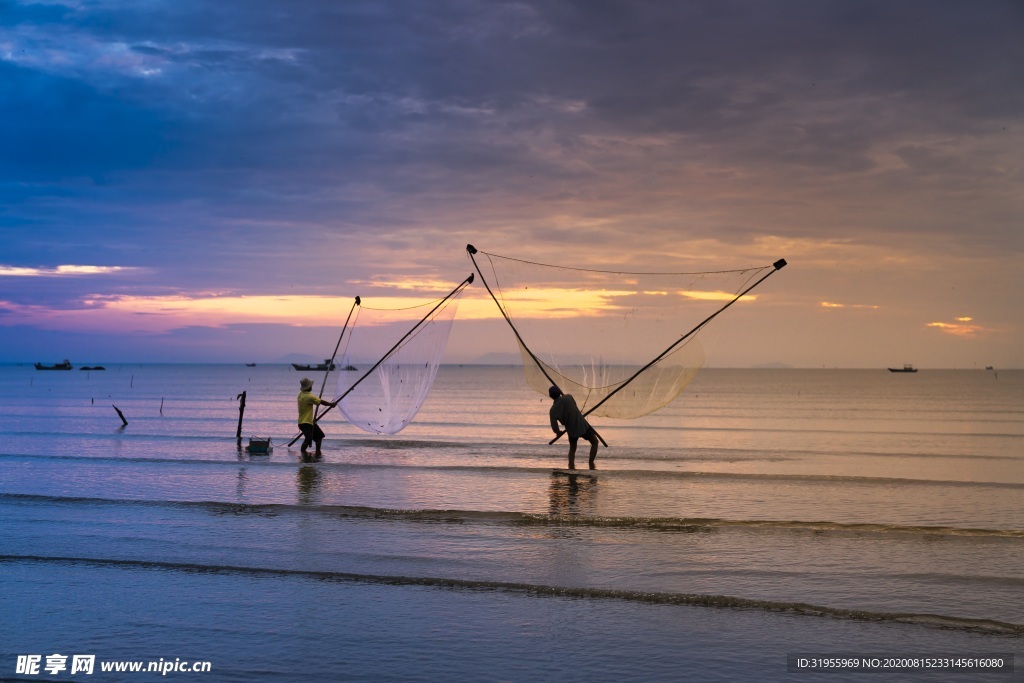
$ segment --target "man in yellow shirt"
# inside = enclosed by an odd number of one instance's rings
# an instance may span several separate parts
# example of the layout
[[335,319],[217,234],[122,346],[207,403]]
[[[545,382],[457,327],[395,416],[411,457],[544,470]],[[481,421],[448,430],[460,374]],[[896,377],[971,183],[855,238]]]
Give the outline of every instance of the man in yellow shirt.
[[315,442],[315,456],[321,455],[321,444],[325,435],[315,420],[315,405],[325,405],[333,408],[337,403],[324,400],[312,393],[313,381],[308,378],[301,378],[300,383],[300,391],[297,397],[298,413],[298,426],[304,437],[300,450],[303,455],[307,454],[307,448]]

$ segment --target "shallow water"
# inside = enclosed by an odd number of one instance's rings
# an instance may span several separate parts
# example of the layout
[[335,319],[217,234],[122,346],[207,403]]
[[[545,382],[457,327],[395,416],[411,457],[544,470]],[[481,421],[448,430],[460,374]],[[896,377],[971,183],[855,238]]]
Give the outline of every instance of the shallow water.
[[[106,372],[36,372],[29,366],[0,366],[0,644],[0,678],[13,673],[17,654],[94,653],[98,659],[208,659],[211,680],[620,680],[677,680],[688,670],[695,680],[779,680],[820,675],[786,673],[786,654],[793,653],[1024,653],[1024,371],[932,371],[900,376],[881,371],[703,370],[681,399],[657,414],[633,421],[594,420],[611,447],[600,451],[597,472],[565,473],[565,441],[548,446],[547,399],[528,391],[517,368],[443,367],[429,400],[413,425],[394,438],[364,434],[332,414],[325,419],[325,456],[309,463],[291,449],[298,373],[285,366],[109,366]],[[247,392],[242,436],[271,436],[276,447],[269,456],[249,456],[235,441],[241,391]],[[962,672],[900,673],[904,680],[967,680]],[[831,672],[827,680],[861,680],[857,674]],[[1002,672],[983,680],[1017,680]]]

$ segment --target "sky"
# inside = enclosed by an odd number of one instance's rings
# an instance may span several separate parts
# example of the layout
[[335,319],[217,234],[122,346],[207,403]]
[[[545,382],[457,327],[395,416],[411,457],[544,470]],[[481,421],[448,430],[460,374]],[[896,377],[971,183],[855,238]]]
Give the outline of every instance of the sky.
[[[581,268],[667,271],[722,270],[789,262],[757,289],[757,297],[715,319],[703,343],[708,367],[878,368],[912,363],[923,368],[1024,368],[1024,78],[1024,5],[1018,0],[788,0],[784,1],[420,0],[0,0],[0,362],[268,362],[329,356],[355,295],[380,307],[441,297],[473,271],[464,245],[501,255]],[[463,294],[446,361],[471,362],[515,352],[514,338],[478,281]]]

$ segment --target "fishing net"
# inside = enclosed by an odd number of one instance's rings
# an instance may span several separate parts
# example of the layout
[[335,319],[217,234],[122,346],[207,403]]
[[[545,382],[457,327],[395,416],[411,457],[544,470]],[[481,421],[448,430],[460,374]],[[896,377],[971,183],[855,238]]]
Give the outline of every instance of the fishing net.
[[337,407],[353,425],[368,432],[393,435],[405,428],[420,410],[430,391],[443,356],[457,309],[457,300],[466,282],[446,298],[411,307],[388,309],[361,306],[351,327],[342,359],[338,368],[337,396],[344,396]]
[[607,271],[555,266],[520,260],[470,249],[471,257],[516,334],[528,386],[545,395],[552,383],[575,398],[582,412],[614,418],[636,418],[650,413],[672,402],[692,380],[703,363],[705,354],[693,329],[735,299],[737,295],[771,271],[773,266],[714,272],[671,273]]

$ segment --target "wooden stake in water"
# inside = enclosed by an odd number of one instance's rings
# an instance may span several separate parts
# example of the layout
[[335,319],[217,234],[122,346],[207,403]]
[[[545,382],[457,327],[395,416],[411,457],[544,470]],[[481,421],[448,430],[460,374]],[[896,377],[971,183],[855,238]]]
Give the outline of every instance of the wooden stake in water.
[[128,423],[121,410],[116,407],[118,406],[114,405],[113,406],[114,410],[116,411],[118,415],[121,419],[123,423],[122,427],[123,426],[127,426]]
[[236,437],[240,444],[242,437],[242,428],[246,397],[246,391],[244,391],[235,397],[240,401],[239,408],[239,416]]

